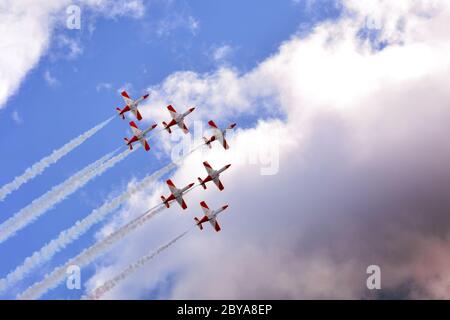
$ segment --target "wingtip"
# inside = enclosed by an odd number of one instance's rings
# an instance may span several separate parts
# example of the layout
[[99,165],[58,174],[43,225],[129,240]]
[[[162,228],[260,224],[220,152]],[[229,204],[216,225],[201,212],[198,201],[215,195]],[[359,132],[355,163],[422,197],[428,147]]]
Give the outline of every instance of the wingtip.
[[211,165],[207,162],[209,161],[204,161],[203,164],[205,167],[211,168]]

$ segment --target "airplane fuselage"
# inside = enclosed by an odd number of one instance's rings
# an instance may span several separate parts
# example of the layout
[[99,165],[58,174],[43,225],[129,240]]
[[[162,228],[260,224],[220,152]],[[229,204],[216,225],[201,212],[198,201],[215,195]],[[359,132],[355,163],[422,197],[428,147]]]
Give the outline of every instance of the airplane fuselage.
[[170,127],[176,125],[184,120],[184,119],[190,112],[188,111],[183,114],[179,115],[172,119],[167,126],[168,127]]
[[202,222],[203,223],[210,221],[214,219],[223,211],[229,206],[227,205],[215,210],[211,210],[210,213],[205,215],[207,218],[207,220]]

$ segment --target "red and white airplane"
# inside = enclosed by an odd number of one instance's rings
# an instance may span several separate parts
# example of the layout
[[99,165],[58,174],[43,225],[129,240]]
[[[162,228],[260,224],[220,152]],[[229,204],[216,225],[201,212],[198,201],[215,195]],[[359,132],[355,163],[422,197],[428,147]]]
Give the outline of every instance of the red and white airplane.
[[226,170],[232,165],[230,164],[229,164],[218,170],[214,170],[206,160],[203,164],[208,174],[208,176],[204,179],[202,180],[199,176],[198,179],[200,184],[205,190],[206,188],[206,183],[212,180],[219,189],[221,192],[224,188],[224,187],[219,178],[220,174]]
[[193,183],[192,183],[181,189],[176,188],[172,181],[170,179],[166,181],[166,182],[171,192],[171,193],[167,199],[163,196],[160,197],[167,208],[170,208],[170,201],[174,201],[175,200],[179,203],[183,210],[187,208],[187,206],[182,196],[188,190],[195,184]]
[[216,210],[211,210],[203,200],[200,204],[202,208],[204,213],[204,217],[200,219],[199,220],[196,216],[194,219],[196,223],[196,225],[201,229],[199,230],[203,230],[203,228],[202,224],[209,221],[210,223],[214,228],[216,232],[219,232],[221,229],[217,221],[217,215],[229,207],[227,206],[229,205],[225,205],[220,208]]
[[142,116],[137,108],[140,102],[141,102],[146,99],[149,95],[150,94],[147,94],[136,100],[131,99],[126,91],[123,91],[121,94],[126,104],[126,105],[123,109],[117,108],[116,109],[121,117],[123,118],[121,119],[125,119],[125,115],[124,114],[129,111],[131,111],[139,121],[142,120]]
[[134,149],[133,148],[133,143],[140,141],[146,151],[150,151],[150,146],[145,138],[148,133],[154,129],[157,125],[158,124],[155,124],[143,131],[138,128],[136,124],[132,121],[129,124],[132,130],[134,135],[129,139],[128,138],[124,138],[124,139],[129,147],[130,150]]
[[190,108],[189,110],[182,114],[178,113],[173,107],[172,105],[168,105],[167,108],[172,118],[172,120],[167,124],[166,122],[162,122],[163,126],[164,124],[164,129],[168,131],[170,133],[172,132],[170,128],[171,127],[175,125],[178,125],[186,135],[189,131],[185,123],[184,122],[184,118],[195,110],[195,108]]
[[214,132],[213,136],[209,139],[205,137],[203,137],[204,140],[206,145],[210,148],[211,148],[211,142],[218,140],[225,149],[229,149],[229,146],[225,138],[226,136],[226,131],[229,130],[233,129],[236,125],[236,123],[230,124],[226,129],[222,130],[215,124],[213,120],[210,120],[208,123],[213,131]]

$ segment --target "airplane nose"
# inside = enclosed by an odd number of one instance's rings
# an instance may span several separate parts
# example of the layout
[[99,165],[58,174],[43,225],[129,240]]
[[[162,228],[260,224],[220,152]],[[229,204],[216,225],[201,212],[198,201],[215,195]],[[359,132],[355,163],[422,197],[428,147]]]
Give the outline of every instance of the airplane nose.
[[226,169],[228,169],[231,165],[232,164],[228,164],[227,166],[226,164]]
[[195,109],[195,107],[194,107],[190,109],[190,112],[193,112]]
[[223,210],[227,209],[229,205],[226,205],[222,207]]

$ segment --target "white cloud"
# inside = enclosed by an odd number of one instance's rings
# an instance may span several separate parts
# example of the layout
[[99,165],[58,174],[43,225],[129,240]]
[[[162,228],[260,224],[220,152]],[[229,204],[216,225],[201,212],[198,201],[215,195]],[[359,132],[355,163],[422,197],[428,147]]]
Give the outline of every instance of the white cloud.
[[187,29],[192,35],[196,35],[200,27],[199,21],[195,17],[184,12],[177,12],[170,15],[164,19],[159,22],[156,28],[156,34],[160,37],[165,37],[170,35],[174,30],[181,29]]
[[104,90],[111,90],[113,86],[112,85],[111,83],[105,82],[100,82],[102,83],[98,83],[96,87],[96,91],[98,92]]
[[195,35],[196,35],[199,28],[200,28],[200,24],[198,20],[194,17],[193,16],[189,16],[188,19],[188,27],[192,34]]
[[69,59],[73,59],[77,57],[83,53],[83,49],[81,44],[79,40],[74,39],[62,34],[55,39],[56,45],[56,47],[64,51],[63,53],[65,58]]
[[[42,55],[46,52],[56,24],[65,23],[66,16],[65,8],[74,2],[66,0],[25,0],[21,1],[11,0],[5,0],[0,3],[0,32],[2,36],[0,56],[0,108],[4,106],[9,97],[16,93],[22,81],[28,72],[37,65]],[[119,1],[103,0],[80,0],[75,2],[88,9],[93,9],[110,17],[129,15],[140,17],[144,12],[144,5],[142,1],[136,0],[123,0]],[[72,54],[79,54],[80,49],[77,43],[70,40],[67,44]]]
[[23,119],[22,118],[18,112],[17,110],[14,110],[11,115],[11,116],[13,120],[17,125],[21,125],[23,123]]
[[50,87],[53,87],[59,84],[59,81],[53,76],[49,70],[46,70],[44,73],[44,78],[47,83]]
[[[91,288],[109,277],[140,255],[157,246],[193,222],[193,215],[199,215],[199,201],[206,200],[212,208],[229,202],[230,207],[220,218],[223,231],[217,235],[209,229],[192,234],[109,294],[108,298],[137,298],[148,294],[152,288],[168,288],[159,294],[160,298],[354,298],[377,296],[365,288],[367,265],[381,265],[383,292],[414,297],[449,298],[450,292],[447,286],[449,260],[440,253],[449,247],[450,220],[448,216],[450,202],[448,198],[450,151],[447,141],[450,131],[448,124],[450,94],[447,89],[450,78],[449,37],[444,34],[450,26],[449,3],[433,1],[343,1],[353,12],[337,22],[320,24],[308,37],[291,39],[282,44],[277,53],[245,75],[227,67],[210,74],[201,75],[191,72],[179,72],[168,77],[162,84],[150,88],[152,106],[173,103],[183,108],[188,105],[198,106],[193,119],[230,119],[246,113],[284,113],[285,121],[266,119],[251,129],[239,131],[230,144],[235,153],[226,152],[216,145],[212,152],[190,158],[174,175],[173,180],[181,186],[204,174],[201,161],[207,160],[219,167],[231,161],[232,167],[222,176],[226,190],[220,193],[211,185],[207,191],[197,190],[187,196],[189,211],[182,214],[176,205],[133,236],[110,255],[108,266],[99,265],[97,273],[89,283]],[[261,176],[258,165],[234,160],[236,155],[251,157],[260,150],[255,141],[266,142],[275,130],[282,137],[280,146],[279,173],[274,176]],[[374,51],[372,45],[356,36],[369,17],[380,21],[380,39],[386,39],[392,44],[381,51]],[[145,211],[149,202],[157,202],[165,187],[158,185],[130,203],[120,219]],[[158,119],[164,116],[162,108],[144,108],[148,119]],[[173,274],[175,279],[171,287],[166,283]],[[406,286],[406,292],[396,292]]]
[[233,50],[231,46],[226,44],[225,44],[214,49],[212,56],[215,61],[218,62],[222,62],[225,60],[229,57]]
[[135,18],[142,18],[145,14],[146,8],[143,0],[124,0],[120,1],[102,0],[86,0],[87,4],[91,6],[98,11],[104,16],[111,18],[115,18],[123,16],[129,16]]

